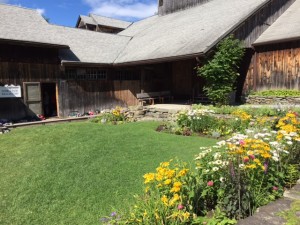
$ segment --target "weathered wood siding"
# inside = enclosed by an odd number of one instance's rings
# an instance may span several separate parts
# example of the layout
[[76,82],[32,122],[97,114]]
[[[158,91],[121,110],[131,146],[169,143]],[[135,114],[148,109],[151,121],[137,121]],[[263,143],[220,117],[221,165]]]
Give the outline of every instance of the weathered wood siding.
[[237,27],[233,33],[235,37],[243,41],[244,42],[246,47],[252,47],[252,45],[257,38],[284,12],[289,6],[295,2],[295,0],[273,0],[271,1],[270,1],[259,10],[256,12],[242,23],[239,27]]
[[140,81],[113,81],[109,80],[105,81],[86,81],[82,80],[78,81],[72,80],[59,80],[59,86],[60,110],[60,114],[67,116],[70,112],[74,111],[78,111],[80,113],[88,112],[90,110],[98,110],[109,109],[114,107],[118,105],[120,106],[131,105],[137,105],[136,93],[139,93]]
[[[111,108],[117,105],[134,105],[138,104],[135,94],[140,92],[140,77],[136,76],[131,80],[132,76],[117,76],[116,74],[119,69],[114,70],[111,68],[103,68],[107,73],[107,78],[103,80],[77,79],[68,79],[65,74],[66,68],[61,67],[58,57],[58,50],[54,49],[37,47],[31,47],[2,44],[0,46],[0,85],[12,84],[21,86],[23,96],[23,82],[55,83],[57,88],[58,113],[60,117],[67,117],[71,111],[77,111],[81,113],[87,112],[90,110],[99,110],[107,108]],[[35,115],[26,105],[23,98],[0,98],[0,118],[16,120],[34,117]]]
[[300,41],[296,41],[294,42],[290,42],[257,47],[256,48],[256,52],[252,59],[251,64],[248,71],[246,81],[244,87],[244,91],[250,90],[273,89],[280,89],[284,88],[291,89],[300,89]]
[[28,63],[6,62],[0,62],[0,85],[12,85],[20,85],[22,90],[22,98],[0,98],[0,118],[15,120],[34,118],[36,114],[30,110],[25,103],[23,97],[23,82],[55,82],[59,76],[59,66],[54,64],[32,64]]
[[172,65],[172,90],[173,94],[176,98],[188,100],[193,98],[194,95],[199,95],[197,94],[203,93],[202,88],[204,84],[202,79],[198,76],[197,75],[196,69],[197,63],[195,59],[191,59],[193,60],[188,60],[173,62]]
[[158,13],[159,15],[163,15],[174,12],[180,10],[195,6],[196,5],[208,2],[209,0],[158,0]]

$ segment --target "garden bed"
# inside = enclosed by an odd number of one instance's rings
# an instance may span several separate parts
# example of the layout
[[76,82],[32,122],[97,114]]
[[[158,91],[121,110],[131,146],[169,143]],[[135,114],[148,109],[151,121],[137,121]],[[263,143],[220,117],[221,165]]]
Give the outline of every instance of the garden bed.
[[235,108],[222,120],[214,111],[205,109],[197,109],[179,113],[176,120],[171,124],[162,124],[156,130],[189,136],[198,132],[204,135],[212,135],[216,133],[225,139],[210,147],[201,148],[200,153],[194,157],[194,163],[188,165],[180,160],[172,160],[161,163],[155,172],[144,174],[145,194],[138,196],[134,207],[129,208],[130,213],[117,214],[104,218],[103,223],[124,224],[188,224],[233,224],[242,219],[252,215],[260,207],[269,203],[282,196],[285,189],[295,184],[299,177],[300,137],[300,121],[298,113],[284,110],[268,111],[264,114],[272,114],[272,117],[264,116],[259,116],[259,110],[250,115],[244,110]]

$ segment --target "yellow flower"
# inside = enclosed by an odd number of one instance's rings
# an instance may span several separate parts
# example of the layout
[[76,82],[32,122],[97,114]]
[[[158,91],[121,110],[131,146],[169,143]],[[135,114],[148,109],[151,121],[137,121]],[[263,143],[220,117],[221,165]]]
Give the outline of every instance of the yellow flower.
[[257,167],[255,164],[249,164],[251,165],[246,165],[245,168],[254,169]]
[[168,179],[164,181],[164,184],[167,185],[171,184],[172,180],[170,179]]
[[175,176],[176,171],[174,170],[171,170],[167,171],[167,175],[166,173],[167,178],[171,179],[172,178]]
[[180,200],[180,196],[178,194],[174,194],[173,198],[170,200],[170,204],[168,205],[172,206],[178,201]]
[[261,165],[261,163],[259,159],[256,158],[253,160],[256,164]]
[[168,206],[168,201],[169,201],[166,195],[163,195],[161,199],[161,200],[164,204],[164,205]]
[[184,220],[185,220],[189,219],[190,215],[190,213],[189,212],[185,212],[184,214],[183,212],[183,216]]
[[271,158],[271,155],[268,153],[264,153],[260,155],[263,157],[266,158]]
[[177,181],[177,183],[176,181],[173,185],[173,187],[170,191],[172,194],[174,192],[175,193],[179,192],[181,189],[182,183]]
[[181,197],[177,194],[174,194],[173,199],[174,201],[178,201],[180,198]]
[[167,167],[171,164],[168,162],[164,162],[160,164],[162,168],[163,167]]
[[178,177],[185,176],[189,170],[188,169],[184,169],[182,170],[178,173]]
[[156,180],[159,181],[163,180],[163,176],[162,175],[158,173],[156,176]]
[[153,173],[148,173],[144,175],[143,178],[145,179],[144,183],[146,184],[152,182],[155,178],[155,174]]

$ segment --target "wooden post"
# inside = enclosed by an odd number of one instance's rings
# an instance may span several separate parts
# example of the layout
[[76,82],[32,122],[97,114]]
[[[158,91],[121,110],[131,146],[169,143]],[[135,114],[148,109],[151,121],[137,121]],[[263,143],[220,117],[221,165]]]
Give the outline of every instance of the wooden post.
[[257,89],[257,84],[258,72],[258,68],[259,64],[258,66],[259,61],[258,60],[258,55],[256,51],[254,55],[253,72],[253,88],[255,92]]

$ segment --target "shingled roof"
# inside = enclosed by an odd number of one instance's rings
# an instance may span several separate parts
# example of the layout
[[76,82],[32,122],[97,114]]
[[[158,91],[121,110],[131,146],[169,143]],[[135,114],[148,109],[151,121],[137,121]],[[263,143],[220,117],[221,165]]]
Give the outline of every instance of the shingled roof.
[[88,15],[96,22],[96,24],[104,26],[116,28],[125,29],[133,23],[121,20],[110,18],[93,14]]
[[154,16],[132,24],[125,30],[117,34],[109,34],[73,28],[63,27],[49,24],[34,10],[30,10],[19,7],[0,4],[0,39],[9,40],[16,40],[28,42],[43,43],[70,47],[70,49],[61,50],[61,56],[62,62],[106,64],[140,64],[146,62],[158,61],[198,56],[206,53],[222,39],[236,28],[262,6],[272,0],[231,0],[229,4],[227,0],[212,0],[207,3],[174,13],[163,16]]
[[120,36],[112,34],[101,33],[97,32],[80,29],[52,25],[50,31],[54,34],[56,34],[59,42],[60,43],[68,45],[71,48],[69,49],[60,50],[60,56],[63,63],[84,63],[107,64],[112,64],[113,62],[128,43],[130,41],[130,37]]
[[300,40],[300,0],[296,0],[274,23],[254,42],[254,45],[258,45],[276,43],[289,41],[296,40]]
[[46,20],[35,10],[3,4],[0,4],[0,41],[20,42],[24,42],[34,44],[51,46],[62,47],[68,47],[60,43],[56,38],[51,35],[49,35],[47,31],[50,26]]
[[96,32],[74,28],[53,25],[48,23],[37,11],[15,6],[0,4],[0,40],[9,41],[16,41],[21,42],[64,47],[65,49],[60,50],[60,56],[63,63],[87,63],[112,64],[113,62],[128,43],[131,37],[120,36]]
[[77,28],[78,26],[78,25],[80,21],[80,20],[86,24],[94,25],[96,26],[97,24],[92,17],[87,16],[83,15],[80,15],[76,25]]
[[146,61],[151,61],[184,57],[205,54],[222,39],[236,28],[263,5],[270,1],[268,0],[230,0],[230,4],[228,0],[214,0],[198,6],[163,16],[154,16],[133,24],[125,30],[119,33],[120,35],[134,36],[115,62],[117,64],[130,63],[134,63]]

